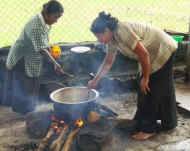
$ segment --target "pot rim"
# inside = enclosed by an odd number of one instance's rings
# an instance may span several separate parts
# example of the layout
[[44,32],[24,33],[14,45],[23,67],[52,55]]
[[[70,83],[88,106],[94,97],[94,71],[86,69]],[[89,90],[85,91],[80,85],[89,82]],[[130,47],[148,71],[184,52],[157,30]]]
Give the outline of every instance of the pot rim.
[[99,92],[97,90],[93,89],[89,89],[89,90],[94,92],[95,93],[95,97],[91,98],[93,99],[85,100],[80,102],[74,103],[76,102],[62,102],[55,99],[54,98],[53,96],[57,93],[65,89],[78,88],[87,88],[88,90],[88,87],[82,86],[76,86],[72,87],[66,87],[58,89],[50,93],[50,97],[53,102],[63,104],[74,105],[88,103],[93,101],[97,101],[96,100],[99,96]]

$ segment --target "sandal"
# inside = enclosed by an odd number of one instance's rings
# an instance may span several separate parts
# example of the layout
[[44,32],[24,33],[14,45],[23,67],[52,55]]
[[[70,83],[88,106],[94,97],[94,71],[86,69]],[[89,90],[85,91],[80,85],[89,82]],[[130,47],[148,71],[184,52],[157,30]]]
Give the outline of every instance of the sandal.
[[132,136],[133,139],[142,141],[145,140],[149,139],[156,135],[156,133],[147,133],[143,132],[139,132],[133,135]]

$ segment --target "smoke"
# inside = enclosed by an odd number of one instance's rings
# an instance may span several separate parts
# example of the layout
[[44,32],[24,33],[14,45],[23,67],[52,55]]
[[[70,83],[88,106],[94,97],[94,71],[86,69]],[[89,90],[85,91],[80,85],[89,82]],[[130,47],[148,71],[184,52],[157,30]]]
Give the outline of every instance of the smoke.
[[[63,66],[66,66],[66,69],[70,70],[75,76],[75,80],[69,83],[69,86],[86,86],[89,80],[93,79],[93,76],[89,74],[91,73],[96,74],[99,68],[103,61],[107,51],[107,46],[103,44],[96,44],[94,48],[93,46],[90,51],[86,53],[72,53],[65,58],[62,59],[66,61],[64,61]],[[138,63],[133,60],[129,59],[118,53],[116,60],[110,72],[103,78],[101,80],[97,88],[97,90],[101,92],[100,93],[105,95],[109,95],[112,93],[121,93],[129,91],[136,88],[137,87],[136,85],[135,76],[131,77],[131,75],[135,75],[137,73],[138,69]]]
[[[59,78],[59,83],[61,78],[65,85],[66,86],[86,86],[88,81],[93,78],[90,76],[90,72],[95,74],[100,66],[105,56],[107,47],[104,45],[99,44],[93,48],[92,49],[92,50],[86,53],[77,54],[72,52],[68,54],[62,58],[63,69],[67,72],[74,74],[75,78],[74,79],[70,78],[60,77],[56,77],[55,81]],[[105,76],[107,77],[102,78],[97,88],[101,95],[102,94],[106,96],[110,95],[113,93],[117,93],[121,94],[130,91],[136,87],[136,83],[134,79],[130,80],[126,80],[127,74],[128,72],[136,70],[136,63],[133,63],[133,61],[126,59],[126,57],[117,56],[116,61],[108,75]],[[36,105],[35,110],[35,111],[44,110],[49,110],[50,107],[48,103],[41,104],[38,100],[39,100],[38,96],[27,96],[23,95],[24,91],[25,90],[21,88],[20,89],[18,84],[14,84],[14,87],[19,87],[13,89],[18,89],[18,92],[14,92],[18,98],[14,98],[14,102],[18,103],[21,99],[22,100],[19,108],[25,108],[23,102],[28,103],[32,105],[27,105],[27,107],[31,107],[32,108],[28,111],[33,110],[34,105]],[[49,72],[48,70],[48,75],[53,75],[56,73],[52,70],[50,70]],[[49,79],[53,76],[48,76]],[[27,102],[23,101],[28,100]],[[47,68],[49,69],[48,65]],[[16,79],[15,82],[17,82]]]
[[35,108],[34,112],[45,112],[53,110],[53,104],[51,103],[45,103],[41,104],[37,104]]

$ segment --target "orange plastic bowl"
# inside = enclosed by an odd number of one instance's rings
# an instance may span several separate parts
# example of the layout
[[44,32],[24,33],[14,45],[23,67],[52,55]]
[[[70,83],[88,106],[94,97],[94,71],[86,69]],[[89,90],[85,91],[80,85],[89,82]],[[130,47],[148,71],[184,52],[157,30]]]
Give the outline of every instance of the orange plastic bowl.
[[60,47],[61,46],[55,45],[53,45],[50,50],[50,53],[52,56],[53,57],[56,59],[60,58],[62,51]]

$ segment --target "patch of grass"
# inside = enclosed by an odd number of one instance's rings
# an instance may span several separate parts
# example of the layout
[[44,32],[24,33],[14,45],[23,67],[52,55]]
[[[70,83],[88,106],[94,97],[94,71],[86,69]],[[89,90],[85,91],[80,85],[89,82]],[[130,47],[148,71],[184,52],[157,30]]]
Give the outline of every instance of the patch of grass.
[[[51,43],[62,42],[71,42],[88,41],[92,41],[96,40],[92,33],[89,30],[92,20],[97,16],[99,12],[103,10],[109,12],[120,20],[123,21],[133,21],[149,23],[164,29],[170,29],[182,32],[188,32],[188,22],[190,15],[190,10],[189,8],[190,4],[190,0],[71,0],[59,0],[64,5],[65,11],[64,15],[59,19],[58,23],[53,26],[51,31],[50,38]],[[40,12],[42,5],[48,0],[1,0],[0,7],[1,20],[0,21],[0,47],[12,44],[16,39],[19,35],[25,23],[34,15]]]

